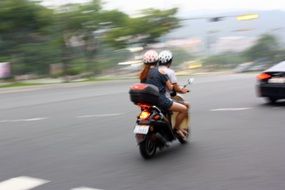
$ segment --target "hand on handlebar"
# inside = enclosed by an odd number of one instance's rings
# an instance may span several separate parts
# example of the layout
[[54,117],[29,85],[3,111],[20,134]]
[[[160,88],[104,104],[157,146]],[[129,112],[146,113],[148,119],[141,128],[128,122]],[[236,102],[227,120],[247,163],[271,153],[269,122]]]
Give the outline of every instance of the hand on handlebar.
[[183,94],[190,92],[187,88],[182,88],[181,91],[182,95]]

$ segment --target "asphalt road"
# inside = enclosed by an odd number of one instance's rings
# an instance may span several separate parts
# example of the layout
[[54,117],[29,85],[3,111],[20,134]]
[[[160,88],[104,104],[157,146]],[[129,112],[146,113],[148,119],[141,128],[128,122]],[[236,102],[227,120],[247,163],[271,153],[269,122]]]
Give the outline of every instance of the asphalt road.
[[[190,144],[182,145],[175,141],[168,149],[158,153],[154,159],[146,161],[141,158],[132,132],[135,118],[139,111],[129,100],[128,93],[128,88],[134,81],[110,82],[80,86],[56,86],[16,90],[0,90],[0,190],[22,190],[26,189],[45,190],[90,190],[94,189],[115,190],[183,190],[187,189],[202,190],[285,190],[285,153],[284,149],[285,139],[285,102],[273,106],[269,105],[255,95],[255,75],[233,75],[196,77],[195,81],[191,88],[191,93],[184,98],[192,103],[191,113],[192,139]],[[186,77],[179,80],[186,81]]]

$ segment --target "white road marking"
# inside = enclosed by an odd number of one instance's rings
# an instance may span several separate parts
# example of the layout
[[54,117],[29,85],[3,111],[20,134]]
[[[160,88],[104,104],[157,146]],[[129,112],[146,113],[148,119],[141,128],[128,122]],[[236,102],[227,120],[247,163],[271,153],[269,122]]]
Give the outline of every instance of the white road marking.
[[12,178],[8,180],[1,182],[0,183],[0,190],[28,190],[44,184],[48,183],[49,181],[41,179],[24,176],[19,176],[21,177]]
[[97,189],[86,187],[77,187],[79,188],[70,189],[73,190],[104,190],[102,189]]
[[209,111],[242,111],[252,109],[251,107],[245,107],[243,108],[224,108],[212,109]]
[[48,118],[40,117],[39,118],[35,118],[25,119],[22,121],[38,121],[47,119]]
[[13,93],[28,92],[34,91],[37,89],[16,89],[12,90],[0,91],[0,94],[6,94]]
[[0,120],[0,123],[4,123],[19,122],[29,122],[36,121],[45,120],[49,118],[43,117],[38,117],[40,118],[35,118],[21,119],[7,120]]
[[76,117],[78,118],[86,118],[101,117],[106,117],[119,116],[124,114],[122,113],[112,113],[108,114],[101,114],[87,115],[82,115]]

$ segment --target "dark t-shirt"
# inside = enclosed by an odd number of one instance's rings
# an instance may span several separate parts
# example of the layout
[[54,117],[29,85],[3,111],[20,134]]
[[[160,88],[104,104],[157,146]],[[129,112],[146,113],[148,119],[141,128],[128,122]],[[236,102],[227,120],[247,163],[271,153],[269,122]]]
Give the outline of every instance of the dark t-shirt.
[[142,82],[144,83],[151,84],[156,86],[157,87],[158,87],[160,95],[159,98],[158,106],[164,110],[169,110],[173,103],[173,101],[166,97],[166,83],[169,79],[167,75],[165,74],[161,74],[158,69],[159,68],[151,68],[145,81]]
[[165,95],[166,91],[166,83],[168,79],[168,76],[165,74],[161,74],[158,69],[159,68],[151,68],[149,71],[148,75],[145,81],[143,82],[145,83],[154,85],[158,87],[160,95]]

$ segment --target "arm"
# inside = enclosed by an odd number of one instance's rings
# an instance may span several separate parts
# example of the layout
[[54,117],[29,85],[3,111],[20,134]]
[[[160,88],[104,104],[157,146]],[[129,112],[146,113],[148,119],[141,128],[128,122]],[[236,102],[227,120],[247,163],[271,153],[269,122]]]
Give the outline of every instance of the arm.
[[167,89],[168,88],[170,91],[173,90],[174,86],[168,79],[166,82]]
[[177,92],[177,93],[181,93],[184,94],[188,92],[189,92],[189,90],[185,88],[180,87],[177,81],[177,78],[174,70],[170,69],[169,70],[169,76],[171,83],[172,81],[173,86],[173,90]]
[[172,89],[173,91],[173,85],[169,79],[168,75],[166,74],[164,70],[160,69],[159,70],[159,71],[162,75],[162,80],[164,80],[167,88],[171,91]]
[[177,83],[174,83],[173,86],[173,88],[176,92],[184,94],[188,92],[189,92],[189,90],[185,88],[180,87]]

